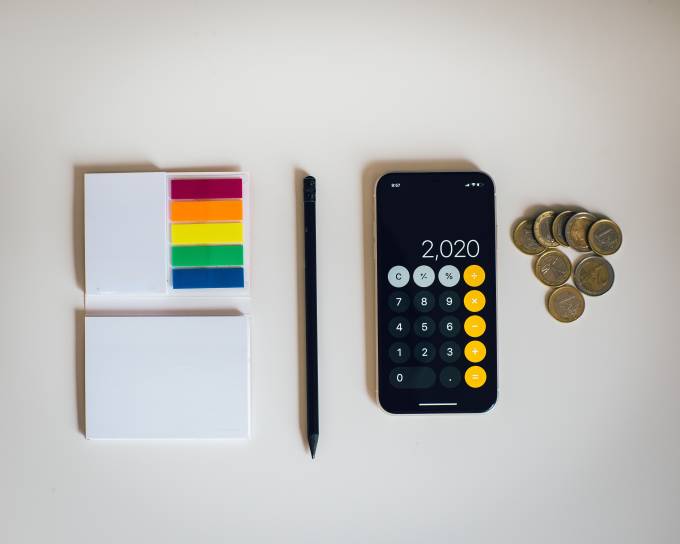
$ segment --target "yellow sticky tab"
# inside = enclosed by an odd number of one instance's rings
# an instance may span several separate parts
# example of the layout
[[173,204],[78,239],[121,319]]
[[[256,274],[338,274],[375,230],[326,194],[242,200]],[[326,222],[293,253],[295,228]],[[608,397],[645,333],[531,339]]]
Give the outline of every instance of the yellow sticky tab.
[[171,224],[171,244],[178,245],[234,244],[243,242],[243,234],[242,223],[238,222],[233,222],[229,223],[209,223],[187,224]]

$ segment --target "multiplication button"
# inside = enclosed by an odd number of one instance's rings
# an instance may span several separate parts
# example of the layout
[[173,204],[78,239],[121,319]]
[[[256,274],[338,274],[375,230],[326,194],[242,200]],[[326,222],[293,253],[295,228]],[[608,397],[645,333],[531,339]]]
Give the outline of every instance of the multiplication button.
[[438,275],[438,279],[440,284],[445,287],[453,287],[459,282],[460,278],[460,272],[455,266],[451,265],[445,265],[439,270]]
[[413,276],[413,280],[416,285],[423,288],[429,287],[434,281],[435,276],[434,272],[432,268],[426,265],[419,265],[414,271]]
[[403,266],[393,266],[388,273],[388,281],[393,287],[397,288],[401,288],[407,285],[410,278],[408,270]]
[[484,308],[486,300],[484,295],[481,291],[477,290],[471,290],[466,293],[464,297],[463,301],[465,308],[471,312],[479,312]]

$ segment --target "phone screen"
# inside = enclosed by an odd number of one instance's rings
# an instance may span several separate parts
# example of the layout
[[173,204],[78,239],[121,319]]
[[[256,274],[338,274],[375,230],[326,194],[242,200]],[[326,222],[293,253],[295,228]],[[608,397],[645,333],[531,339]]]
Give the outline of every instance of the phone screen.
[[381,177],[376,186],[377,318],[378,397],[383,409],[393,413],[424,413],[485,412],[494,405],[497,395],[495,225],[494,186],[490,177],[479,172],[442,172],[438,173],[391,173]]

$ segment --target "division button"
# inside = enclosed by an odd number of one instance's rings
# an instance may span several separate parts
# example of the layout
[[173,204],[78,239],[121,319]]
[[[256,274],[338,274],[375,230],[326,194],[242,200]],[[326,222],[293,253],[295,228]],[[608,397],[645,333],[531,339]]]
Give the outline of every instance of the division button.
[[414,350],[414,358],[418,361],[422,363],[430,363],[435,358],[436,352],[435,347],[431,343],[427,342],[420,342],[415,345]]
[[408,335],[410,329],[410,325],[408,320],[403,317],[395,317],[390,320],[388,325],[388,329],[390,334],[396,338],[402,338]]
[[401,266],[393,266],[388,273],[388,281],[393,287],[397,288],[401,288],[408,284],[410,276],[408,271],[405,267]]
[[474,340],[467,343],[464,349],[464,353],[467,360],[473,363],[479,363],[485,358],[486,354],[486,349],[485,345],[481,342],[477,340]]
[[464,297],[463,301],[465,308],[471,312],[479,312],[484,308],[485,304],[485,298],[484,294],[480,291],[476,290],[471,290],[466,293]]
[[460,358],[461,354],[461,348],[456,342],[452,341],[447,341],[440,346],[439,353],[441,360],[446,363],[454,363]]
[[473,365],[468,368],[465,373],[465,381],[467,385],[473,388],[478,388],[482,386],[486,381],[487,376],[485,370],[479,366]]
[[434,306],[434,298],[433,294],[428,291],[420,291],[414,295],[414,306],[417,311],[422,312],[428,312],[432,310]]
[[484,334],[486,327],[485,320],[481,316],[477,315],[471,315],[465,320],[464,325],[464,329],[467,335],[474,338],[478,337]]
[[462,377],[460,372],[455,366],[450,366],[443,369],[440,373],[439,378],[440,382],[444,387],[449,388],[455,388],[460,384]]
[[414,271],[413,275],[413,279],[414,283],[420,287],[425,288],[430,286],[434,281],[435,276],[432,268],[426,265],[419,265]]
[[397,364],[402,364],[408,361],[410,357],[410,348],[406,343],[402,342],[395,342],[390,346],[388,351],[389,357],[391,361]]
[[410,304],[410,299],[407,293],[403,291],[395,291],[389,295],[388,300],[388,305],[391,310],[396,313],[403,313],[409,308]]
[[478,265],[470,265],[464,270],[463,277],[466,284],[472,287],[476,287],[481,286],[485,279],[485,273],[482,267]]
[[436,380],[436,374],[430,367],[420,366],[413,366],[411,367],[399,367],[395,368],[390,372],[389,377],[390,384],[397,389],[426,389],[432,387]]
[[433,319],[427,316],[423,316],[416,319],[414,323],[414,333],[419,337],[426,338],[430,337],[434,334],[435,330],[435,323]]
[[439,305],[442,310],[446,312],[453,312],[457,310],[460,306],[460,296],[454,291],[445,291],[440,294],[439,299]]
[[445,265],[439,270],[438,275],[438,279],[441,285],[445,287],[453,287],[459,282],[460,278],[460,273],[457,267],[450,265]]

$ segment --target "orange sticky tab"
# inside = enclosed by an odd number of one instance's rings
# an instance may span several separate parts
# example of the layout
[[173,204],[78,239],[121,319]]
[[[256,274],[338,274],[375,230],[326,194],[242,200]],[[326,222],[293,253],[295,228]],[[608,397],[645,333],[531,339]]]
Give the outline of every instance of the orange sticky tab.
[[171,220],[176,222],[187,221],[238,221],[242,220],[242,200],[238,199],[236,200],[207,200],[179,201],[175,200],[171,201]]

